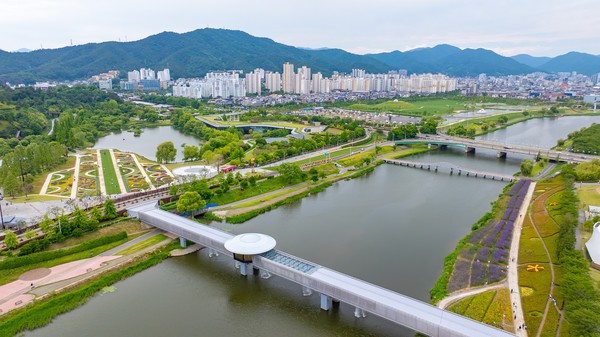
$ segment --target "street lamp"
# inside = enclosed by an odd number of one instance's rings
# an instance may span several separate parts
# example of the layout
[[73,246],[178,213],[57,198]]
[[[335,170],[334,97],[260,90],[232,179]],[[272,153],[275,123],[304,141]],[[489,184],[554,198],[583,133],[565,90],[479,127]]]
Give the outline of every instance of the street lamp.
[[27,157],[21,157],[19,160],[21,176],[23,184],[24,182],[24,175],[23,168],[22,164],[23,160],[27,160]]
[[4,223],[3,215],[2,211],[1,204],[4,198],[2,194],[0,194],[0,217],[3,230],[4,229],[6,229],[6,227]]

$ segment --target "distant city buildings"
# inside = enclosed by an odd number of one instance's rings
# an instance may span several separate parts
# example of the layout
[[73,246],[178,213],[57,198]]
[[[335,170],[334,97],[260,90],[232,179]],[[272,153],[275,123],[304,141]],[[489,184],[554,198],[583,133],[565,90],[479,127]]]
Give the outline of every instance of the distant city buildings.
[[120,81],[120,88],[123,90],[152,90],[154,91],[168,88],[171,80],[170,70],[166,69],[156,72],[153,69],[142,68],[139,71],[135,70],[127,72],[127,81]]
[[[214,98],[221,97],[225,98],[232,97],[242,97],[246,96],[246,78],[240,78],[241,71],[235,70],[230,71],[210,72],[205,75],[204,79],[181,79],[177,81],[173,87],[173,96],[177,97],[198,98]],[[255,81],[254,85],[258,84]],[[256,76],[260,76],[258,73]]]
[[340,74],[336,72],[329,78],[325,77],[319,72],[313,74],[310,67],[302,66],[296,72],[293,64],[285,63],[283,67],[283,74],[280,78],[279,73],[266,72],[261,69],[256,69],[251,73],[246,75],[246,88],[248,93],[259,93],[259,86],[255,82],[264,78],[265,88],[272,92],[281,90],[285,93],[302,95],[328,93],[335,91],[366,92],[403,92],[423,94],[432,94],[453,91],[457,89],[457,80],[444,75],[438,74],[407,75],[405,70],[397,71],[384,74],[370,74],[362,69],[353,69],[351,74]]

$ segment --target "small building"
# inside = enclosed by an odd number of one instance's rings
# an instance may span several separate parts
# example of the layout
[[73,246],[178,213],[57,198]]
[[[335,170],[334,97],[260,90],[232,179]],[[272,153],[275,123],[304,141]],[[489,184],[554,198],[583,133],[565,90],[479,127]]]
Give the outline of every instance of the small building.
[[595,268],[600,270],[600,222],[596,222],[593,227],[592,234],[591,238],[586,242],[586,247],[589,255],[592,261],[592,266]]
[[600,206],[596,206],[590,205],[588,208],[588,210],[589,214],[588,219],[592,218],[595,216],[600,216]]

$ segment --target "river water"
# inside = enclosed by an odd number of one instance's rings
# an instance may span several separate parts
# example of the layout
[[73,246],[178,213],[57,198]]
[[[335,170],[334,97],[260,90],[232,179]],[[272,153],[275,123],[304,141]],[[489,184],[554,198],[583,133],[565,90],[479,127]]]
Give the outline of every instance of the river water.
[[[269,212],[240,225],[212,224],[233,233],[260,232],[273,236],[277,241],[277,248],[303,258],[424,301],[428,300],[428,292],[441,272],[444,256],[452,251],[458,240],[470,231],[470,226],[487,211],[505,185],[501,182],[432,172],[390,165],[382,165],[369,175],[356,179],[337,183],[323,192]],[[228,257],[209,258],[204,250],[188,256],[168,259],[159,265],[115,284],[116,291],[94,297],[86,305],[59,317],[48,326],[26,334],[26,336],[124,336],[139,337],[176,335],[197,336],[412,336],[415,334],[372,315],[359,319],[354,318],[352,308],[342,303],[338,311],[324,312],[319,309],[317,293],[303,298],[299,286],[276,277],[264,280],[254,276],[240,277]],[[495,153],[482,151],[470,156],[456,149],[423,154],[410,158],[422,162],[449,162],[462,167],[507,174],[517,172],[521,158],[496,159]],[[553,132],[560,138],[564,130],[554,123]],[[543,127],[545,120],[534,120],[530,127]],[[517,136],[510,133],[512,127],[504,130],[506,139]],[[528,132],[533,140],[540,136]]]

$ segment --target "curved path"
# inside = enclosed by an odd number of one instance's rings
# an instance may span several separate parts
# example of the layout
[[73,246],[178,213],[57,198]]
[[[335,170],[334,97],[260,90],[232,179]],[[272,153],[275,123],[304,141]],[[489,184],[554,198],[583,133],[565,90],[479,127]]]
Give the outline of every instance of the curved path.
[[502,282],[495,285],[491,285],[480,287],[466,289],[457,291],[452,293],[451,295],[444,298],[439,302],[438,302],[437,306],[442,309],[446,309],[449,305],[464,298],[481,293],[492,290],[506,288],[507,284],[506,282]]

